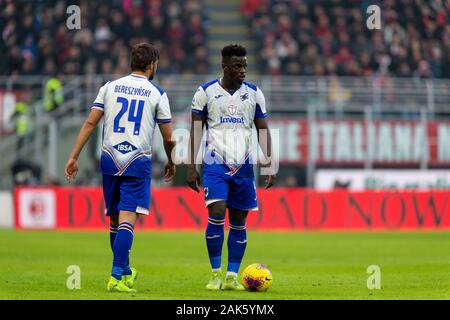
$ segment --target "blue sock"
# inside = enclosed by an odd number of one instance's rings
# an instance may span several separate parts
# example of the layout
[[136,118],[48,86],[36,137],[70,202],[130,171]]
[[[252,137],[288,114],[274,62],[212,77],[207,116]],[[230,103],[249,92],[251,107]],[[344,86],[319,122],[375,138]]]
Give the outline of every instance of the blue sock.
[[242,259],[244,255],[247,243],[246,230],[246,226],[245,222],[230,222],[230,228],[228,238],[228,263],[227,272],[238,273]]
[[132,273],[130,266],[129,260],[129,256],[127,259],[127,260],[123,273],[123,275],[131,275]]
[[114,243],[113,250],[114,256],[112,270],[111,275],[118,280],[121,280],[127,265],[130,250],[132,245],[134,234],[133,229],[133,225],[127,222],[119,223],[118,231]]
[[[113,252],[114,254],[114,242],[116,238],[118,230],[118,226],[110,224],[110,241],[111,249]],[[130,267],[129,263],[129,259],[128,257],[127,261],[123,274],[124,275],[129,275],[132,273]]]
[[211,216],[208,218],[208,222],[206,230],[206,241],[208,252],[209,257],[212,269],[216,270],[221,268],[221,263],[222,249],[224,238],[224,228],[225,218],[220,216]]

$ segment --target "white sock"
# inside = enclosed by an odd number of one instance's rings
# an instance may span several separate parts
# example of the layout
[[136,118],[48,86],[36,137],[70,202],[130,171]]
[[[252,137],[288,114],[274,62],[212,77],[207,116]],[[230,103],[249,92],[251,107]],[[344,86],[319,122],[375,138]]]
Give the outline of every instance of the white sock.
[[228,271],[227,272],[226,276],[228,277],[229,276],[236,276],[237,278],[237,273]]
[[212,269],[212,272],[221,272],[221,269],[219,268],[215,269]]

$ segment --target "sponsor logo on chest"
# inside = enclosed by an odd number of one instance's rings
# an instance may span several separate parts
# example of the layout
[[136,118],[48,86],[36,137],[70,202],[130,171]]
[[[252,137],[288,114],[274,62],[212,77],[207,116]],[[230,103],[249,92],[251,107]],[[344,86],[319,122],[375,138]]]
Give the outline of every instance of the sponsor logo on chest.
[[124,141],[112,147],[121,153],[124,154],[126,154],[133,151],[137,149],[134,145],[130,144],[128,141]]
[[235,105],[229,105],[227,108],[227,110],[228,116],[220,116],[220,123],[229,123],[240,124],[244,124],[244,117],[238,111],[238,107]]

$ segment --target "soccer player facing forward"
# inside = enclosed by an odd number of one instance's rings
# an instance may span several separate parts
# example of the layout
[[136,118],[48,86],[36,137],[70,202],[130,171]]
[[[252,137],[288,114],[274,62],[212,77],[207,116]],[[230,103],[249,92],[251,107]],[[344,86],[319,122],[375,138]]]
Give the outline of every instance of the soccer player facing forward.
[[65,167],[65,173],[69,182],[75,177],[78,171],[77,159],[84,146],[96,127],[100,119],[104,117],[102,149],[100,167],[103,177],[103,190],[106,207],[106,215],[110,217],[110,243],[113,254],[111,277],[107,285],[107,291],[134,292],[133,286],[138,272],[129,265],[129,257],[134,235],[134,228],[138,215],[149,215],[152,167],[152,136],[157,123],[161,132],[168,161],[165,167],[165,182],[173,179],[176,170],[171,156],[175,143],[172,139],[171,113],[167,94],[151,81],[156,73],[159,56],[158,50],[150,44],[142,43],[133,46],[131,53],[131,74],[107,83],[99,89],[99,93],[93,104],[89,115],[81,129]]
[[[203,183],[205,199],[208,210],[208,222],[206,230],[206,245],[212,270],[212,274],[206,288],[210,290],[244,290],[237,277],[240,266],[247,245],[246,226],[247,212],[258,208],[251,153],[251,139],[253,125],[257,128],[259,143],[266,159],[270,159],[271,151],[271,141],[266,119],[267,115],[264,95],[258,87],[244,81],[247,69],[246,49],[239,45],[230,45],[221,49],[223,76],[199,87],[193,98],[190,147],[192,163],[187,166],[187,183],[194,190],[199,192],[200,176],[196,168],[195,161],[202,137],[202,127],[206,126],[207,139],[203,159]],[[227,208],[229,221],[228,248],[228,261],[226,277],[223,279],[221,268],[222,247],[224,240],[224,222]],[[265,179],[266,189],[273,185],[276,176],[268,174]]]

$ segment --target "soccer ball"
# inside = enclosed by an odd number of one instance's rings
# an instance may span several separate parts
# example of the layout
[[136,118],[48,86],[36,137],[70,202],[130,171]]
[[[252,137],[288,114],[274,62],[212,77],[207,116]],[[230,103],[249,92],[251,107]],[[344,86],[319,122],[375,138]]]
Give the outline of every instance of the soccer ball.
[[250,265],[245,268],[242,274],[242,283],[247,291],[266,291],[272,284],[272,273],[264,264],[255,263]]

